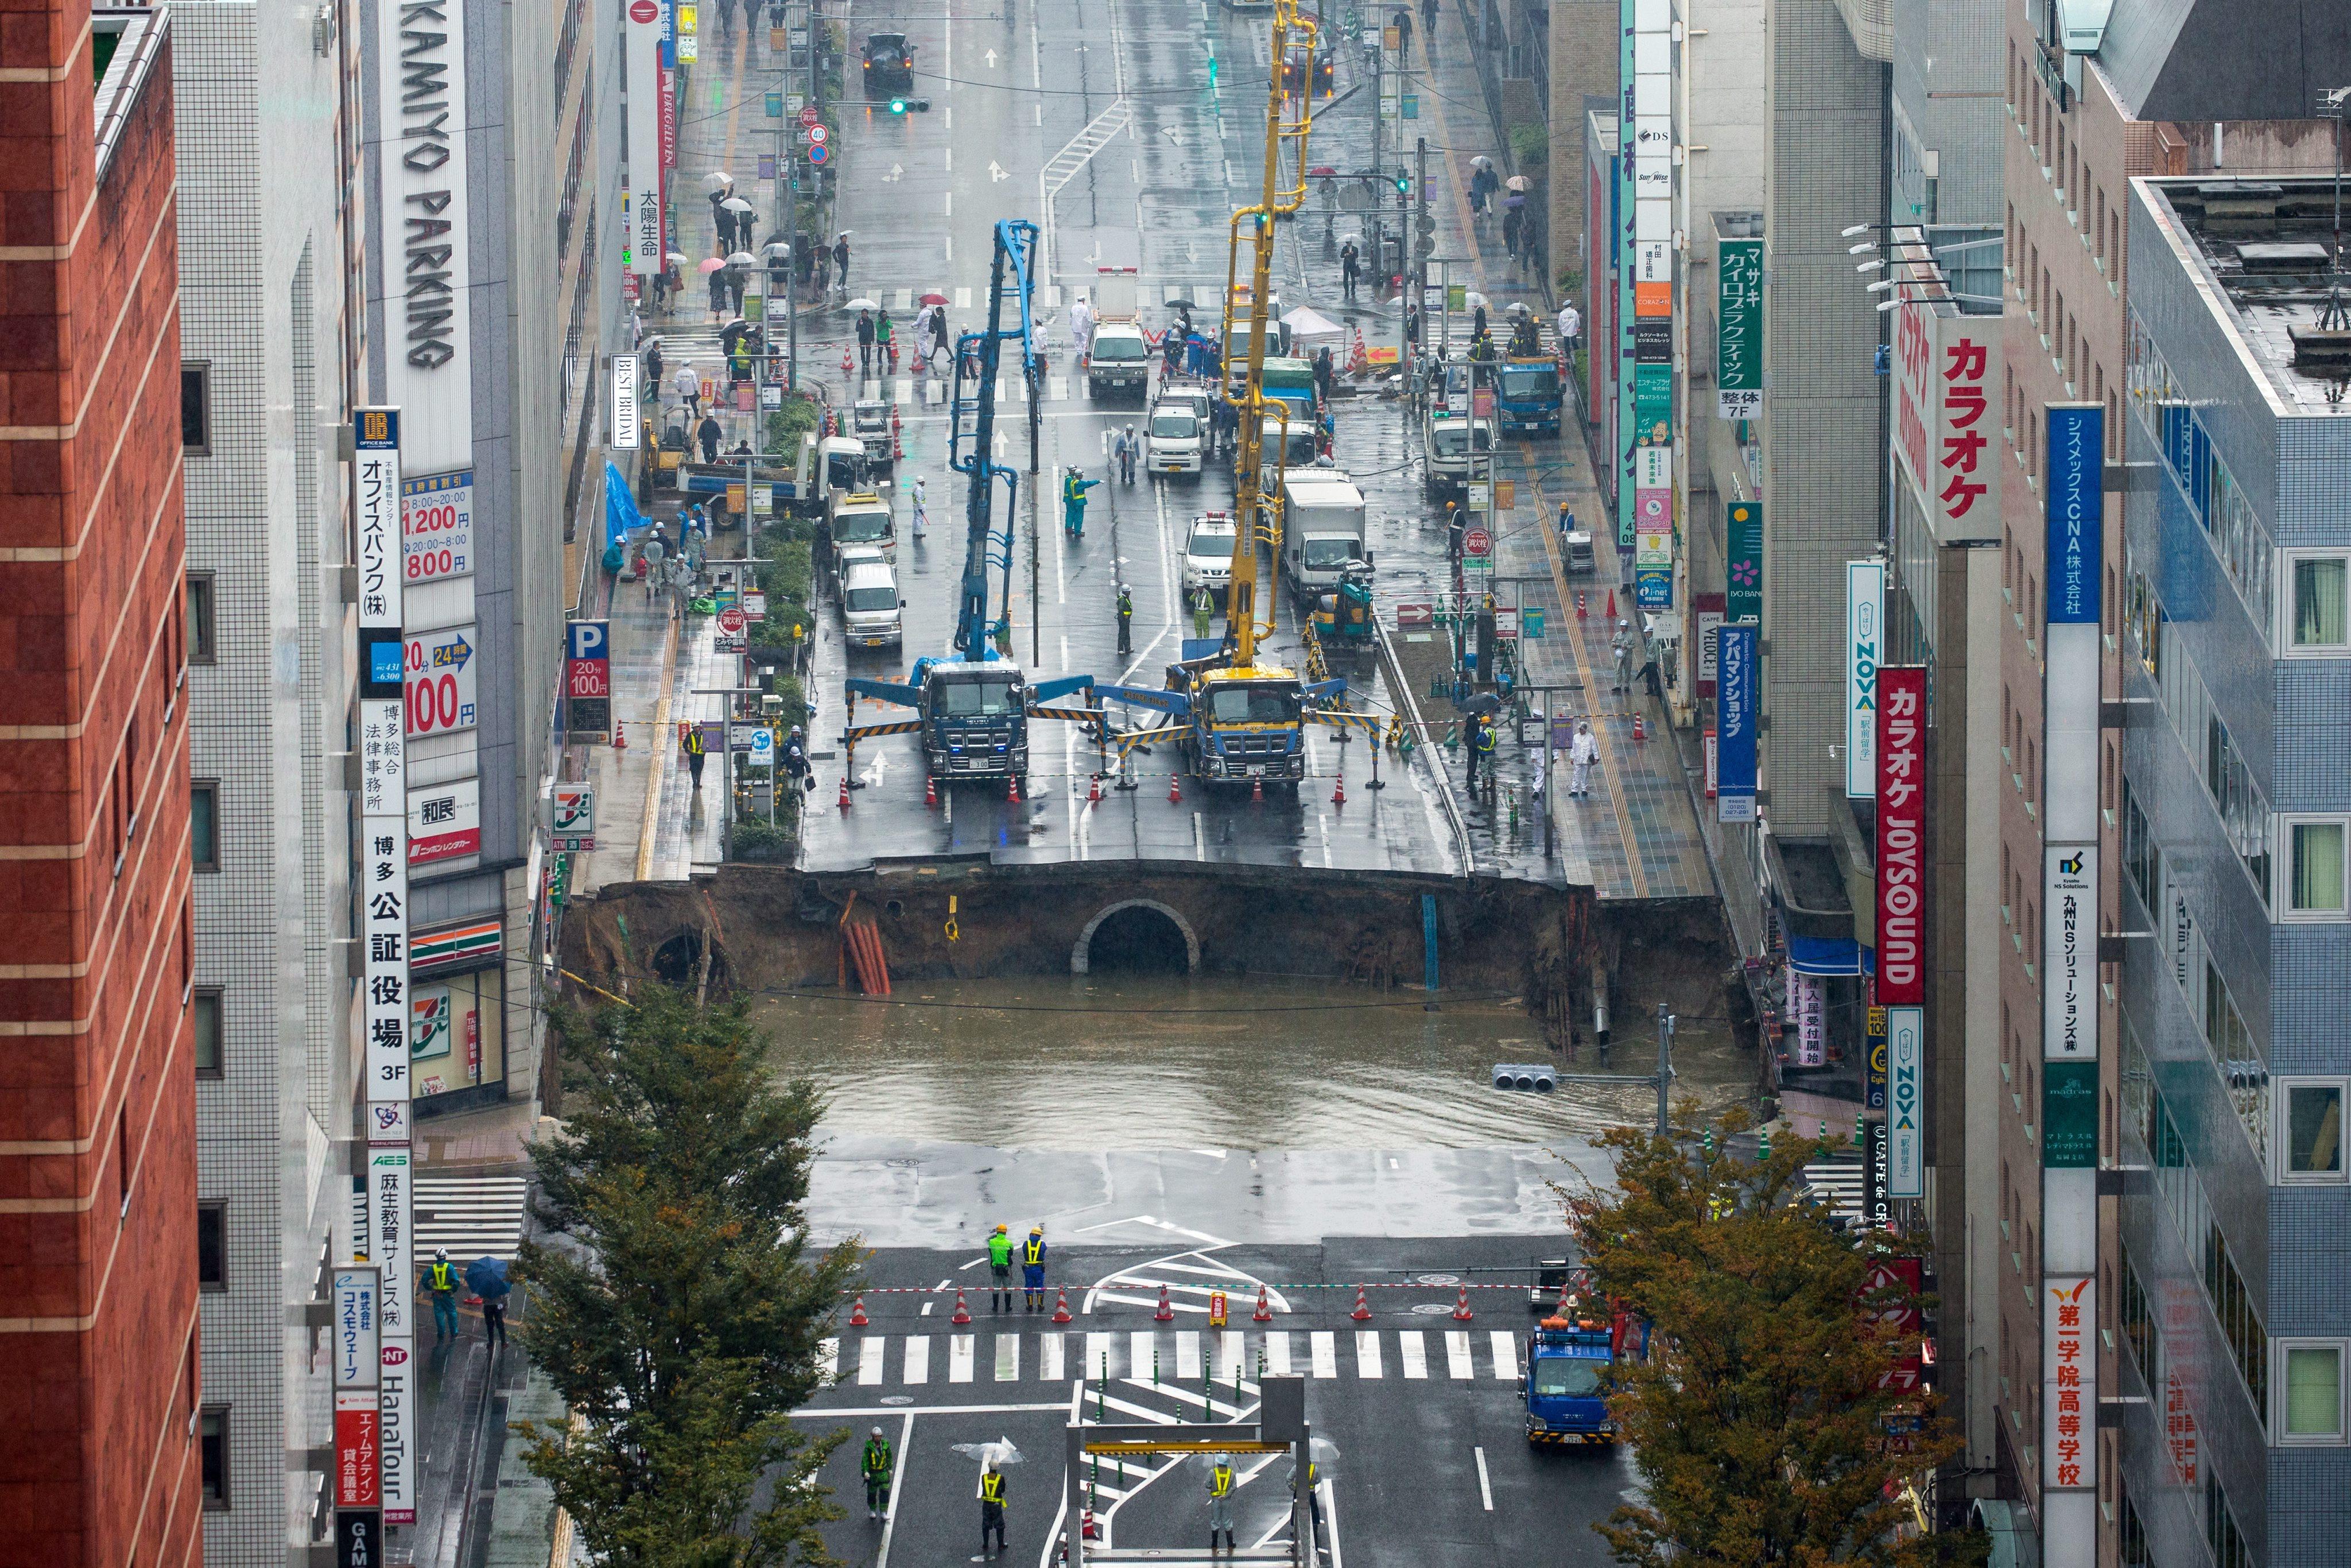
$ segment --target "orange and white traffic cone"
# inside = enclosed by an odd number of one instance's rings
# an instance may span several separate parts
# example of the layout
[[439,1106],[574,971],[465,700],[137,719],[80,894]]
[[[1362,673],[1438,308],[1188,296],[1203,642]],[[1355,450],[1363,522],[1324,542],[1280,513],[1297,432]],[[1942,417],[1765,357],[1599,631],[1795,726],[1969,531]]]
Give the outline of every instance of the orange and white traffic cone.
[[1008,802],[1018,805],[1022,800],[1018,775],[1013,775],[1008,779]]
[[1607,591],[1604,613],[1607,619],[1614,620],[1618,618],[1613,589]]
[[1343,806],[1346,800],[1343,773],[1336,779],[1331,803],[1336,806]]
[[955,1309],[949,1320],[951,1323],[956,1326],[967,1326],[971,1323],[972,1318],[967,1307],[965,1291],[958,1287]]
[[837,805],[839,810],[845,811],[851,809],[850,781],[846,773],[841,776],[838,796]]
[[841,366],[841,371],[846,374],[854,369],[854,359],[850,350],[845,345]]
[[1364,1287],[1359,1284],[1354,1304],[1349,1315],[1353,1321],[1361,1322],[1370,1321],[1373,1315],[1366,1300]]
[[1260,1323],[1272,1322],[1274,1315],[1270,1308],[1267,1288],[1262,1283],[1257,1303],[1252,1315],[1252,1321]]
[[1168,1286],[1163,1283],[1158,1302],[1154,1313],[1154,1321],[1160,1322],[1172,1322],[1175,1319]]
[[855,1300],[852,1315],[849,1320],[849,1326],[868,1327],[870,1322],[862,1298],[862,1292]]
[[1644,716],[1637,713],[1634,716],[1633,739],[1637,742],[1645,742],[1646,737]]
[[1102,800],[1101,776],[1097,774],[1091,777],[1088,804],[1099,804]]
[[[1081,1531],[1082,1540],[1092,1541],[1101,1539],[1101,1530],[1092,1508],[1081,1510]],[[1066,1562],[1066,1551],[1062,1560]]]
[[1064,1325],[1073,1322],[1073,1316],[1068,1306],[1066,1286],[1059,1290],[1056,1308],[1050,1321],[1057,1325]]
[[1456,1307],[1452,1315],[1453,1321],[1463,1322],[1473,1321],[1466,1286],[1459,1290]]
[[925,808],[936,809],[938,800],[935,777],[926,776],[925,784]]
[[1262,779],[1259,779],[1252,781],[1252,803],[1263,803]]
[[616,750],[623,750],[628,748],[625,734],[625,724],[616,720],[612,747]]
[[1170,786],[1167,799],[1170,803],[1180,803],[1182,800],[1177,776],[1171,773],[1170,781]]

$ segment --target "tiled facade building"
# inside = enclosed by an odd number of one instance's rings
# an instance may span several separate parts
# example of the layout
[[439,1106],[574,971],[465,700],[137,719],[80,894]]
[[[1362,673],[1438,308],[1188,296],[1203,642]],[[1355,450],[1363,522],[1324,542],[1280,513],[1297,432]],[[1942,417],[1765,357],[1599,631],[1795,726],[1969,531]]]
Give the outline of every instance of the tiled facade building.
[[6,1067],[0,1083],[0,1561],[96,1568],[201,1562],[198,1522],[220,1461],[199,1386],[190,877],[211,829],[190,789],[179,444],[172,437],[179,337],[171,47],[165,13],[64,3],[16,11],[0,35],[0,382],[6,403],[0,436],[0,895],[9,939],[0,1003]]

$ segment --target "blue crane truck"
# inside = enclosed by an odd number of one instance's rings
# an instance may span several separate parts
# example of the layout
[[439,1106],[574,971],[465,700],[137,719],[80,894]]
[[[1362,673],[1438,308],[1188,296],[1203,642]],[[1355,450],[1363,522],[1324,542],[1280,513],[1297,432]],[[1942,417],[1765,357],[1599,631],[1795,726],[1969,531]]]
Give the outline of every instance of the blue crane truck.
[[1560,434],[1563,397],[1558,361],[1548,356],[1512,357],[1500,361],[1499,373],[1499,414],[1502,431],[1555,435]]
[[1552,1316],[1544,1318],[1528,1336],[1521,1393],[1526,1405],[1525,1436],[1531,1446],[1614,1445],[1617,1430],[1606,1406],[1605,1375],[1614,1360],[1611,1328],[1604,1322]]

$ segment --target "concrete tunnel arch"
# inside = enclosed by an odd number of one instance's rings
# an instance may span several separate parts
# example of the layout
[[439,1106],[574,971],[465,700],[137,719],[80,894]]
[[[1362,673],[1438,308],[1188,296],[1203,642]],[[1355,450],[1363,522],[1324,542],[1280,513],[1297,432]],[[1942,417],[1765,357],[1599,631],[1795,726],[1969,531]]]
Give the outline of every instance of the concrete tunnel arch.
[[1180,913],[1160,901],[1144,898],[1124,899],[1105,906],[1090,918],[1076,939],[1071,954],[1071,973],[1082,976],[1091,972],[1092,946],[1095,935],[1106,920],[1123,911],[1141,908],[1158,914],[1173,925],[1183,937],[1186,957],[1186,973],[1196,974],[1200,965],[1200,946],[1196,931]]

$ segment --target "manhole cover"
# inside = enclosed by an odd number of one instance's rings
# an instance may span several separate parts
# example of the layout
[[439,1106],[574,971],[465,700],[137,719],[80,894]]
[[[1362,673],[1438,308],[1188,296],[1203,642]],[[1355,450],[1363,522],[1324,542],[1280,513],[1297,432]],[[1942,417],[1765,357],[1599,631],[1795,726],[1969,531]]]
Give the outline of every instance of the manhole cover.
[[1410,1310],[1414,1314],[1427,1316],[1448,1315],[1455,1310],[1451,1305],[1444,1303],[1422,1303],[1413,1306]]
[[880,1403],[885,1406],[908,1406],[914,1403],[914,1397],[907,1396],[887,1396],[881,1398]]
[[1457,1275],[1447,1273],[1424,1273],[1415,1277],[1415,1283],[1431,1286],[1457,1286],[1461,1282]]

